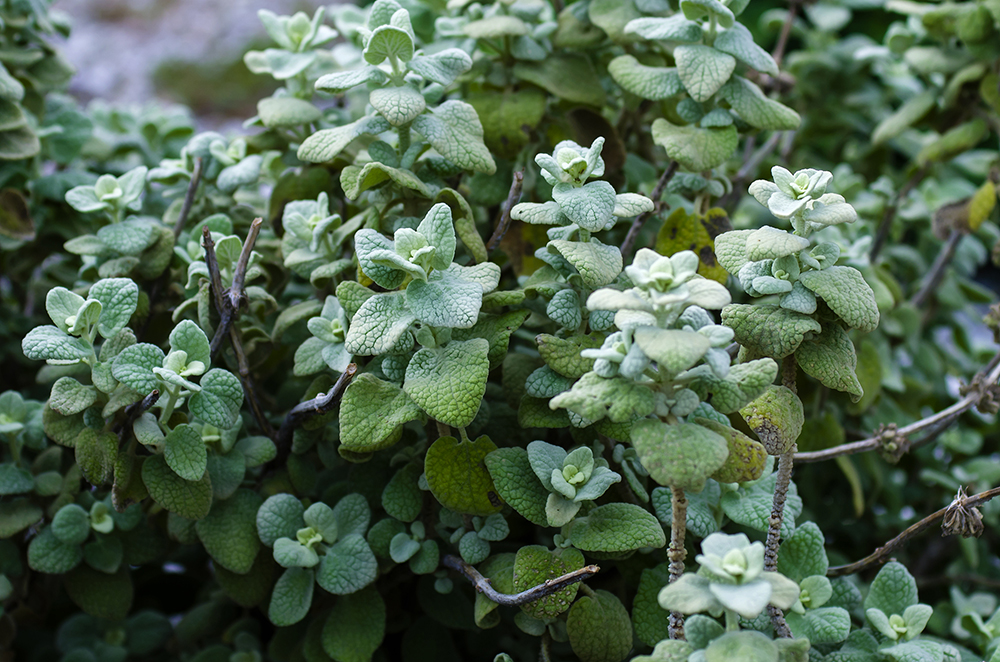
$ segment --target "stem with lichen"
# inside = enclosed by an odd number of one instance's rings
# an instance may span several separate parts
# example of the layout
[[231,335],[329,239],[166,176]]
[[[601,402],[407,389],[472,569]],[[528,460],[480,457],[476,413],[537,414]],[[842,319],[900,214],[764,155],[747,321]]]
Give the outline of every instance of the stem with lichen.
[[[671,486],[672,509],[671,538],[668,550],[669,568],[669,583],[672,583],[680,578],[685,568],[684,562],[686,557],[685,541],[686,525],[686,518],[688,503],[684,490],[679,487]],[[668,632],[671,639],[684,639],[684,615],[676,611],[671,611],[669,618]]]

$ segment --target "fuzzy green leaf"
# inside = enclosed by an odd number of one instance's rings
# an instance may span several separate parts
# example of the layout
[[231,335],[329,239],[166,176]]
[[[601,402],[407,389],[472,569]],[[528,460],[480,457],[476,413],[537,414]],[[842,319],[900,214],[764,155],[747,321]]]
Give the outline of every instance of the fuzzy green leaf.
[[594,336],[575,335],[565,339],[546,334],[542,334],[536,337],[539,353],[548,366],[561,375],[573,379],[577,379],[593,369],[594,360],[579,356],[582,349],[595,349],[601,346],[603,340]]
[[675,125],[662,118],[657,118],[652,125],[652,136],[655,143],[662,146],[670,157],[688,170],[697,172],[717,167],[726,161],[734,152],[738,143],[738,133],[736,127],[732,125],[716,128],[702,128],[694,126],[681,126]]
[[238,574],[245,574],[250,571],[260,546],[256,528],[256,517],[263,500],[259,494],[249,489],[241,489],[227,500],[214,502],[210,512],[206,517],[196,522],[196,530],[205,549],[215,562],[228,570]]
[[[776,472],[753,483],[742,484],[737,491],[724,493],[720,502],[725,515],[735,522],[762,532],[768,530],[772,506],[774,487],[777,477]],[[790,484],[781,527],[781,536],[787,538],[795,531],[795,520],[802,512],[803,504],[794,482]]]
[[345,341],[345,348],[353,355],[369,356],[383,353],[392,348],[409,327],[416,321],[416,317],[406,305],[406,294],[402,292],[391,292],[374,296],[365,301],[354,316]]
[[162,455],[153,455],[144,460],[142,468],[142,479],[152,499],[168,510],[191,520],[198,520],[208,515],[212,502],[212,487],[208,472],[197,481],[188,481],[180,477],[170,469]]
[[186,424],[181,424],[171,430],[164,440],[164,457],[169,467],[178,475],[188,481],[197,481],[204,475],[207,468],[208,456],[207,449],[200,433],[194,428]]
[[560,394],[550,401],[550,408],[565,408],[591,421],[598,421],[606,416],[614,423],[625,423],[650,414],[655,409],[655,399],[652,391],[644,385],[619,377],[606,379],[592,372],[585,375],[575,383],[571,390]]
[[593,596],[585,596],[576,601],[570,609],[567,620],[567,633],[574,653],[584,662],[619,662],[627,656],[632,647],[632,627],[628,612],[617,597],[611,593],[603,590],[597,590]]
[[27,358],[34,360],[50,360],[69,363],[76,363],[90,356],[90,348],[84,340],[70,336],[55,326],[41,326],[32,329],[22,341],[22,351]]
[[579,272],[584,283],[590,287],[595,288],[602,287],[613,282],[622,271],[622,258],[620,250],[616,247],[604,244],[595,238],[591,238],[588,242],[583,242],[563,240],[553,240],[548,243],[549,250],[560,254]]
[[272,593],[268,611],[268,618],[275,625],[279,627],[289,626],[302,620],[307,614],[312,603],[315,582],[313,569],[295,568],[286,569],[275,585]]
[[401,426],[405,423],[423,417],[423,412],[402,389],[394,384],[380,380],[370,374],[366,373],[355,378],[343,396],[339,421],[341,442],[344,448],[356,452],[373,452],[398,442]]
[[638,62],[632,55],[622,55],[612,60],[608,65],[608,70],[615,82],[625,90],[646,99],[657,101],[669,98],[678,94],[684,89],[676,68],[646,66]]
[[704,487],[705,480],[722,466],[728,455],[728,445],[723,437],[703,427],[690,423],[668,425],[656,419],[644,419],[633,424],[631,439],[643,465],[650,473],[651,478],[661,485],[676,487],[697,492]]
[[753,69],[776,77],[779,73],[777,64],[770,54],[754,42],[751,32],[742,24],[735,22],[730,27],[719,34],[713,43],[714,48],[724,53],[731,55],[741,62]]
[[322,638],[323,650],[337,662],[368,662],[381,644],[385,633],[386,623],[386,606],[381,596],[375,588],[369,588],[352,595],[341,597],[335,604],[323,626]]
[[424,468],[428,484],[433,495],[442,505],[458,513],[485,516],[499,511],[503,507],[483,458],[497,450],[496,445],[485,435],[473,441],[462,442],[452,437],[439,437],[427,451]]
[[135,312],[138,304],[138,286],[131,279],[105,279],[99,281],[92,286],[88,295],[88,299],[99,301],[103,305],[98,323],[98,331],[102,337],[109,339],[115,336],[126,327],[131,317]]
[[201,390],[191,396],[188,406],[191,412],[204,422],[222,429],[228,429],[233,427],[239,419],[239,412],[244,396],[242,385],[237,377],[228,371],[220,369],[212,369],[202,377],[200,382]]
[[62,377],[53,384],[48,404],[55,411],[65,416],[70,416],[85,410],[96,402],[97,396],[97,390],[92,386],[86,386],[71,377]]
[[405,292],[406,306],[420,322],[433,326],[457,328],[470,328],[476,323],[482,302],[483,289],[478,283],[468,280],[462,279],[458,272],[450,271],[433,271],[426,281],[416,279],[410,283]]
[[73,569],[83,560],[83,549],[78,545],[64,543],[57,538],[50,527],[46,527],[37,535],[33,538],[28,546],[27,559],[29,567],[36,571],[51,574],[63,574]]
[[879,609],[887,615],[897,614],[902,615],[908,607],[917,604],[918,600],[916,581],[903,564],[892,561],[883,566],[872,582],[867,596],[864,602],[864,609]]
[[390,86],[373,90],[370,95],[370,103],[393,127],[405,126],[426,109],[426,103],[422,94],[412,87],[406,85],[398,87]]
[[152,368],[162,366],[165,355],[159,347],[146,343],[139,343],[125,348],[115,358],[112,368],[112,374],[114,378],[141,394],[147,394],[156,389],[160,379],[152,372]]
[[373,114],[364,117],[352,123],[334,128],[321,130],[309,136],[298,149],[298,158],[306,162],[321,163],[333,160],[350,142],[364,134],[376,135],[389,130],[390,126],[386,120],[377,114]]
[[710,46],[700,45],[681,45],[674,49],[674,55],[677,65],[677,71],[686,90],[695,101],[706,102],[727,82],[735,69],[736,61],[732,56]]
[[114,464],[118,451],[118,437],[114,433],[102,431],[87,427],[79,435],[76,440],[75,449],[76,461],[83,475],[91,484],[98,486],[111,482],[114,475]]
[[827,323],[819,336],[812,340],[802,343],[796,353],[798,364],[804,372],[820,381],[824,386],[850,394],[852,401],[857,402],[863,397],[864,391],[856,374],[857,358],[853,343],[845,330],[835,323]]
[[[528,545],[520,548],[517,552],[514,565],[514,589],[519,592],[543,583],[548,580],[579,569],[584,566],[584,556],[580,551],[571,547],[551,551],[539,545]],[[572,584],[552,594],[520,606],[523,612],[532,617],[546,620],[555,618],[570,608],[579,588],[579,584]]]
[[256,527],[259,538],[264,545],[271,547],[277,539],[282,537],[294,539],[296,533],[304,524],[303,515],[305,510],[300,500],[290,494],[283,493],[270,496],[260,507],[256,515]]
[[848,266],[833,266],[823,270],[803,272],[799,278],[803,285],[823,299],[829,306],[849,327],[865,331],[872,331],[878,326],[879,314],[873,291],[858,270]]
[[457,100],[449,100],[414,119],[412,125],[439,154],[464,170],[493,174],[496,170],[496,163],[483,141],[484,134],[482,125],[474,108],[467,103]]
[[545,507],[549,492],[537,478],[532,470],[526,450],[519,448],[502,448],[487,454],[484,460],[499,496],[517,512],[531,522],[539,526],[548,526]]
[[758,354],[775,358],[782,358],[796,351],[807,335],[818,334],[821,330],[821,325],[811,317],[782,308],[774,304],[732,304],[722,309],[722,323],[735,331],[735,341]]
[[433,349],[423,348],[416,353],[408,364],[403,389],[407,395],[431,417],[452,426],[465,427],[476,417],[484,394],[489,371],[489,344],[485,339],[477,338],[465,341],[452,341],[442,348]]
[[666,544],[666,538],[662,527],[653,515],[638,505],[623,503],[610,503],[590,510],[585,517],[578,517],[569,524],[569,537],[573,545],[579,549],[592,552],[623,552],[647,547],[660,548]]
[[778,558],[778,572],[799,583],[808,576],[825,576],[829,565],[825,548],[825,538],[817,525],[812,522],[805,522],[796,528],[792,536],[782,541]]
[[317,583],[328,592],[340,595],[353,593],[363,588],[375,580],[377,573],[377,561],[368,544],[362,535],[355,533],[348,533],[332,546],[323,557],[317,570],[316,579]]

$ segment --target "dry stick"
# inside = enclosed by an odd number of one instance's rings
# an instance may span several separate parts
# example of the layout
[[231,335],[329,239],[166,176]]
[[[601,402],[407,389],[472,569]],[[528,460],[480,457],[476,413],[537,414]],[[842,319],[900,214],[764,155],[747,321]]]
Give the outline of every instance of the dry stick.
[[344,392],[358,370],[358,366],[351,362],[329,391],[312,399],[302,402],[289,411],[277,433],[275,440],[277,451],[276,457],[268,464],[277,466],[282,464],[291,451],[292,441],[294,430],[310,419],[330,412],[337,406]]
[[158,400],[160,396],[160,391],[155,389],[146,396],[140,400],[126,407],[125,412],[127,419],[117,430],[119,441],[119,447],[124,442],[132,428],[134,422],[153,406]]
[[274,439],[274,429],[266,418],[260,405],[250,371],[249,365],[242,342],[241,332],[235,327],[230,327],[230,341],[236,355],[239,375],[247,400],[256,421],[261,430],[270,438]]
[[458,557],[450,554],[444,556],[441,560],[443,565],[461,573],[472,582],[477,591],[483,594],[492,601],[502,605],[522,605],[552,594],[566,587],[584,580],[598,573],[601,569],[596,565],[589,565],[556,578],[547,580],[543,583],[516,594],[508,594],[500,593],[491,586],[490,580],[478,572],[474,567]]
[[[175,243],[185,225],[190,212],[201,177],[202,171],[202,157],[197,157],[192,175],[178,219],[173,229]],[[152,310],[169,278],[170,270],[168,266],[155,282],[150,293],[149,312],[137,336],[140,341],[144,335],[152,316]]]
[[[669,584],[678,580],[684,572],[685,566],[686,551],[684,542],[686,529],[686,518],[688,503],[684,490],[679,487],[671,486],[672,507],[671,540],[668,550],[669,568]],[[670,639],[684,640],[684,614],[678,611],[670,611],[668,626],[668,634]]]
[[[220,322],[210,346],[213,358],[221,346],[223,340],[228,333],[232,323],[246,302],[247,298],[244,285],[249,262],[252,255],[253,248],[263,222],[261,218],[256,218],[251,224],[247,238],[243,245],[241,253],[234,268],[234,272],[231,286],[222,298],[224,304],[219,308]],[[220,303],[216,298],[216,304]]]
[[513,173],[513,180],[506,200],[502,208],[500,217],[496,225],[494,232],[486,245],[487,252],[493,251],[497,247],[508,230],[511,222],[511,212],[513,207],[520,200],[523,184],[523,169]]
[[912,299],[910,304],[919,309],[924,305],[932,292],[938,287],[944,275],[945,270],[952,259],[955,253],[958,244],[964,235],[957,230],[952,230],[947,241],[938,254],[922,287]]
[[784,54],[785,49],[790,36],[791,28],[797,13],[799,0],[790,0],[788,12],[772,56],[777,66],[780,68]]
[[633,249],[639,233],[645,223],[652,215],[658,211],[659,203],[665,189],[675,174],[679,166],[678,161],[671,161],[655,186],[650,196],[654,204],[654,210],[649,212],[645,212],[637,217],[630,228],[621,247],[621,252],[624,259],[631,255]]
[[[768,521],[768,528],[765,547],[764,566],[765,571],[776,572],[780,540],[780,532],[783,519],[783,513],[792,476],[794,462],[795,444],[789,450],[779,456],[777,474],[772,505],[772,511]],[[797,374],[797,362],[793,353],[782,360],[782,385],[797,394],[796,378]],[[769,603],[767,609],[777,636],[784,638],[792,637],[781,609]]]
[[885,211],[882,219],[877,229],[870,254],[870,259],[873,264],[882,249],[891,229],[892,223],[897,213],[899,205],[904,197],[923,179],[926,173],[926,166],[921,168],[913,174],[903,187],[899,190]]
[[[886,561],[891,553],[904,545],[917,535],[927,529],[943,517],[953,504],[945,507],[928,516],[909,527],[897,536],[880,547],[870,555],[854,563],[841,566],[830,567],[827,572],[827,577],[836,577],[859,572]],[[963,504],[964,508],[974,508],[1000,495],[1000,486],[965,498]]]
[[[997,353],[983,371],[976,375],[973,381],[979,380],[980,386],[972,390],[960,400],[947,408],[928,417],[897,430],[897,435],[907,437],[930,429],[934,430],[932,434],[910,445],[911,449],[922,446],[940,433],[943,426],[950,425],[963,413],[977,405],[982,398],[984,390],[1000,380],[1000,353]],[[849,455],[878,449],[882,442],[881,434],[866,439],[839,445],[825,450],[795,454],[794,458],[797,463],[817,462],[845,455]]]

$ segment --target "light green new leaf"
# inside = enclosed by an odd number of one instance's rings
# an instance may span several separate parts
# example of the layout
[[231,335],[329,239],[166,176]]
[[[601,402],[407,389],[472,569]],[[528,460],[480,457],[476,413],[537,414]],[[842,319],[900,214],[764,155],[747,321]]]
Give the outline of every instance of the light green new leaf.
[[[450,85],[458,76],[469,70],[472,66],[472,61],[468,54],[457,48],[448,48],[430,55],[417,55],[407,63],[408,69],[418,74],[427,80],[434,82],[446,87]],[[316,87],[319,89],[319,82]]]
[[357,199],[361,193],[390,181],[403,188],[416,191],[424,197],[432,197],[432,192],[418,177],[409,171],[388,166],[378,162],[371,162],[363,166],[351,165],[344,168],[341,173],[341,185],[347,198],[353,200]]
[[125,348],[116,356],[112,365],[112,374],[114,378],[141,394],[147,394],[156,389],[160,379],[153,373],[152,368],[162,366],[165,355],[159,347],[148,343],[139,343]]
[[545,507],[549,492],[539,481],[532,470],[526,450],[520,448],[501,448],[486,455],[485,462],[497,491],[502,499],[521,515],[531,522],[539,526],[548,526]]
[[484,463],[484,458],[498,448],[486,435],[472,441],[463,442],[451,437],[441,437],[428,449],[425,460],[425,474],[432,493],[441,504],[457,513],[486,516],[499,511],[502,506],[491,476]]
[[268,97],[259,101],[257,105],[258,114],[265,127],[272,128],[294,127],[309,124],[316,122],[322,118],[322,111],[311,103],[305,100],[294,97]]
[[655,143],[662,146],[670,157],[689,170],[698,172],[719,166],[727,160],[735,150],[738,143],[738,132],[734,125],[718,128],[701,128],[694,126],[676,126],[662,118],[657,118],[652,124],[652,135]]
[[618,553],[647,547],[659,548],[667,544],[663,528],[654,516],[640,506],[624,503],[609,503],[591,510],[585,517],[578,517],[569,524],[569,539],[575,547],[585,551]]
[[752,402],[740,410],[740,414],[755,433],[770,455],[780,455],[788,452],[798,438],[803,426],[804,420],[803,406],[797,395],[785,386],[770,385],[763,393]]
[[825,325],[821,334],[814,339],[803,343],[796,352],[798,364],[804,372],[820,381],[824,386],[850,394],[853,402],[858,402],[865,393],[856,374],[857,358],[853,343],[845,330],[835,323],[830,322]]
[[811,317],[770,304],[753,305],[745,304],[732,304],[722,309],[722,323],[734,330],[736,342],[761,355],[777,358],[782,358],[796,351],[807,335],[818,334],[821,330],[821,325]]
[[362,535],[355,533],[348,533],[332,546],[322,558],[316,574],[316,582],[328,592],[339,595],[355,593],[374,581],[377,575],[378,564],[374,554]]
[[633,637],[631,621],[628,612],[617,597],[608,591],[599,590],[592,596],[586,595],[575,602],[569,612],[567,620],[567,632],[573,651],[582,662],[607,662],[623,660],[631,650]]
[[[571,547],[551,551],[539,545],[528,545],[520,548],[517,552],[513,569],[514,590],[518,592],[528,589],[565,574],[584,567],[584,556],[580,551]],[[579,586],[578,582],[538,600],[521,605],[521,611],[534,618],[549,620],[557,617],[568,609],[576,596]]]
[[916,582],[913,577],[903,565],[894,560],[884,565],[872,582],[869,592],[864,602],[864,609],[878,609],[888,615],[895,614],[902,615],[908,607],[917,604],[918,599]]
[[90,356],[90,349],[87,343],[81,339],[70,336],[55,326],[40,326],[32,329],[22,341],[22,351],[27,358],[34,360],[56,361],[62,363],[78,363]]
[[410,122],[426,109],[426,102],[422,94],[414,88],[407,85],[397,87],[392,86],[376,89],[371,92],[369,103],[394,127],[402,126]]
[[474,108],[465,102],[457,100],[451,100],[443,103],[428,112],[413,119],[412,127],[423,136],[438,153],[462,169],[492,174],[496,171],[495,161],[483,141],[483,128]]
[[344,448],[356,452],[373,452],[396,443],[404,423],[422,418],[423,412],[402,389],[394,384],[380,380],[367,372],[355,378],[344,394],[339,418],[341,442]]
[[752,126],[760,129],[771,130],[794,130],[800,125],[801,119],[798,113],[784,105],[765,96],[757,85],[739,76],[733,76],[720,91],[720,96],[727,101],[732,109],[737,112],[742,119]]
[[71,377],[62,377],[53,384],[48,403],[51,408],[62,415],[67,416],[79,413],[94,404],[97,398],[97,390],[92,386],[86,386]]
[[145,459],[142,468],[142,479],[152,499],[168,510],[191,520],[198,520],[208,515],[212,502],[212,486],[208,472],[197,481],[188,481],[180,477],[170,469],[162,455],[153,455]]
[[394,58],[406,62],[412,59],[414,50],[413,39],[407,31],[398,27],[384,25],[375,29],[368,40],[364,52],[364,58],[369,64],[378,65],[388,58]]
[[561,255],[576,268],[585,284],[593,288],[603,287],[614,281],[621,272],[623,264],[620,250],[616,247],[604,244],[595,238],[591,238],[588,242],[583,242],[564,240],[553,240],[548,243],[549,250]]
[[311,135],[302,143],[297,152],[298,158],[304,161],[316,163],[321,163],[333,160],[350,142],[362,135],[366,134],[375,135],[387,131],[391,128],[388,122],[381,115],[373,114],[364,117],[354,122],[339,127],[321,130]]
[[183,320],[170,332],[169,341],[172,351],[184,351],[187,355],[187,364],[197,361],[201,363],[207,368],[211,362],[210,343],[204,331],[194,322],[190,320]]
[[432,206],[415,230],[424,236],[431,246],[435,246],[435,252],[430,264],[434,269],[441,270],[448,269],[454,258],[457,244],[451,209],[446,203],[440,202]]
[[345,340],[345,347],[350,354],[364,356],[381,354],[392,348],[400,338],[416,320],[416,316],[409,309],[406,304],[406,296],[404,292],[390,292],[376,295],[365,301],[355,315]]
[[83,560],[83,548],[77,544],[68,544],[61,541],[54,534],[51,527],[46,527],[37,535],[33,538],[28,546],[27,559],[29,567],[38,572],[53,574],[63,574],[70,571]]
[[260,546],[256,526],[256,517],[263,500],[257,492],[249,489],[241,489],[228,499],[214,502],[208,515],[195,523],[197,533],[205,549],[215,562],[228,570],[237,574],[247,574],[252,567]]
[[130,279],[104,279],[99,281],[92,286],[88,295],[88,299],[97,300],[102,304],[101,313],[98,323],[98,331],[103,338],[111,339],[127,326],[129,320],[136,310],[138,303],[138,286]]
[[656,419],[644,419],[632,424],[631,439],[643,465],[658,484],[698,492],[704,487],[705,480],[721,467],[728,456],[728,444],[723,437],[703,427],[690,423],[668,425]]
[[690,20],[700,19],[704,17],[713,17],[723,28],[730,28],[735,22],[735,12],[719,0],[681,0],[680,4],[680,8],[686,18]]
[[208,456],[206,447],[200,433],[194,428],[186,424],[181,424],[172,429],[164,440],[164,451],[163,455],[169,467],[178,475],[188,481],[199,481],[207,469]]
[[368,662],[383,640],[386,626],[386,609],[384,601],[378,591],[373,587],[341,598],[336,602],[325,622],[322,633],[323,648],[327,655],[340,662]]
[[85,299],[77,294],[63,287],[54,287],[47,293],[45,303],[46,311],[53,323],[59,330],[67,332],[70,326],[66,322],[67,318],[74,317],[85,303]]
[[275,585],[272,593],[268,611],[268,618],[275,626],[284,627],[300,622],[307,615],[312,603],[315,581],[314,570],[296,567],[286,569]]
[[340,94],[356,86],[369,82],[374,82],[378,84],[383,84],[388,80],[388,76],[380,69],[374,66],[370,66],[361,68],[327,74],[319,78],[314,86],[317,91],[333,94]]
[[697,332],[689,331],[660,329],[656,327],[637,327],[634,332],[634,340],[648,357],[656,361],[659,367],[670,377],[674,377],[699,362],[711,347],[711,343],[707,337]]
[[593,181],[579,188],[568,183],[557,183],[553,189],[553,198],[560,207],[561,212],[574,223],[587,230],[594,232],[603,230],[613,215],[616,203],[616,194],[614,188],[608,182],[600,181]]
[[623,31],[627,34],[636,34],[648,40],[654,40],[684,42],[690,43],[700,41],[703,35],[703,31],[700,23],[689,20],[680,13],[666,18],[650,17],[639,18],[629,22]]
[[465,341],[452,341],[442,348],[430,349],[424,348],[415,353],[407,367],[403,389],[429,416],[452,426],[465,427],[476,417],[484,394],[489,371],[489,343],[484,339],[477,338]]
[[519,36],[528,34],[528,26],[524,21],[514,16],[496,15],[491,17],[473,21],[464,26],[463,31],[465,35],[473,39],[492,39],[513,36]]
[[295,534],[304,524],[303,516],[304,508],[300,500],[290,494],[281,493],[269,497],[259,508],[256,515],[256,527],[258,535],[262,543],[269,547],[273,546],[275,541],[280,538],[295,538]]
[[695,101],[706,102],[729,80],[735,68],[736,60],[730,55],[709,46],[701,45],[683,45],[675,48],[674,53],[678,73],[686,90]]
[[483,289],[478,283],[461,278],[458,271],[433,271],[426,281],[414,280],[407,287],[405,294],[406,307],[421,322],[432,326],[458,328],[470,328],[476,324],[482,303]]
[[849,327],[868,332],[877,328],[879,320],[879,312],[872,289],[858,270],[847,266],[833,266],[819,271],[808,271],[801,274],[799,279],[806,287],[824,300],[828,305]]
[[201,390],[191,396],[188,406],[191,412],[204,422],[224,430],[232,428],[239,419],[239,412],[244,396],[243,389],[239,379],[231,373],[222,369],[212,369],[202,377],[200,382]]
[[723,31],[718,35],[713,43],[714,48],[724,53],[731,55],[744,64],[756,70],[776,77],[779,73],[777,64],[770,54],[754,42],[752,34],[745,26],[735,21],[731,27]]

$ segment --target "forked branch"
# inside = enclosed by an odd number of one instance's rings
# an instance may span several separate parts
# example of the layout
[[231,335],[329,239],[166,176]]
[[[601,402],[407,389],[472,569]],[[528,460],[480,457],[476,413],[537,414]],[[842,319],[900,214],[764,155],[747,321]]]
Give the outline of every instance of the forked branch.
[[599,566],[589,565],[556,578],[547,580],[543,583],[516,594],[505,594],[497,591],[490,585],[490,580],[482,575],[471,565],[454,555],[445,555],[442,559],[443,565],[461,573],[472,582],[478,592],[482,593],[491,600],[502,605],[522,605],[539,599],[552,594],[566,587],[584,580],[600,572]]

